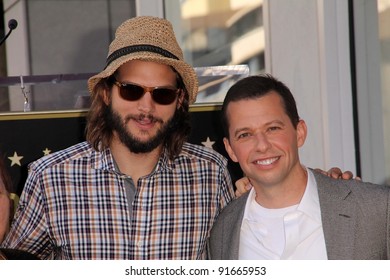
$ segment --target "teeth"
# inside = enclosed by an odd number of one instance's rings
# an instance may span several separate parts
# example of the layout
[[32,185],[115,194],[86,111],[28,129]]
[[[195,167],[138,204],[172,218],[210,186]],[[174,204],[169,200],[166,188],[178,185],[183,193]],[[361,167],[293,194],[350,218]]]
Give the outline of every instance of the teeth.
[[275,158],[266,159],[264,160],[260,160],[256,161],[256,164],[263,165],[269,165],[275,162],[278,158],[279,157],[275,157]]
[[153,122],[149,119],[142,119],[138,121],[140,122],[138,123],[145,124],[149,124]]

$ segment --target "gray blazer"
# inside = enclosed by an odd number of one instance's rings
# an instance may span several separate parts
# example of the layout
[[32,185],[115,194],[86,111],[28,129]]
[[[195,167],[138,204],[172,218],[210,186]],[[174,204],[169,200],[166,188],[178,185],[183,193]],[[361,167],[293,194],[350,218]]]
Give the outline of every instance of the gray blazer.
[[[390,187],[371,184],[353,180],[338,180],[327,177],[314,171],[315,178],[317,182],[323,228],[328,259],[346,260],[361,259],[390,259]],[[248,194],[241,197],[231,202],[220,214],[212,229],[208,244],[208,259],[238,259],[240,229]]]

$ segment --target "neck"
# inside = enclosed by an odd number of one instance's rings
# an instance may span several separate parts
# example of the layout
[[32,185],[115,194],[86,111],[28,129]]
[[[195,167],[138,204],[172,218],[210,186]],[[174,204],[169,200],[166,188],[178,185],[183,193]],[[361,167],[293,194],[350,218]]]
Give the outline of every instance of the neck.
[[256,202],[262,206],[266,208],[273,209],[283,208],[298,204],[299,204],[304,194],[306,187],[308,179],[306,168],[305,168],[299,164],[294,172],[291,172],[286,180],[274,185],[268,185],[266,186],[257,184],[254,182],[252,182],[254,189],[256,193]]
[[162,149],[162,145],[161,145],[152,151],[148,153],[137,154],[130,151],[127,147],[117,140],[113,140],[110,145],[110,149],[115,160],[121,172],[131,177],[136,185],[140,177],[145,176],[151,173],[154,169],[161,155]]

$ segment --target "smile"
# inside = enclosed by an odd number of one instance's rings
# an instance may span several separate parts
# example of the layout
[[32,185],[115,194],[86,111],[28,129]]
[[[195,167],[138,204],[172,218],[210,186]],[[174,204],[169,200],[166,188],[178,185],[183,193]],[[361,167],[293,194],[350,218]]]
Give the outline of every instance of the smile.
[[143,125],[151,124],[155,122],[155,121],[149,118],[142,118],[144,119],[140,119],[136,120],[137,122]]
[[259,160],[255,161],[255,164],[266,166],[266,165],[270,165],[277,161],[280,158],[278,157],[273,157],[275,158],[270,158],[263,160]]

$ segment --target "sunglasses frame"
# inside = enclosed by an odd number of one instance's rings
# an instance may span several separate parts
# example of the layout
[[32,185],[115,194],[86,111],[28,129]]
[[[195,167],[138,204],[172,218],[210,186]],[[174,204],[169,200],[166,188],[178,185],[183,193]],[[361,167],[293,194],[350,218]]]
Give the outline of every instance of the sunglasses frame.
[[[119,89],[119,94],[121,98],[127,101],[136,101],[140,99],[144,96],[146,92],[150,93],[154,102],[161,105],[169,105],[173,103],[179,95],[182,89],[178,88],[164,86],[160,87],[148,87],[134,83],[125,83],[114,80],[113,82]],[[139,96],[133,92],[124,92],[128,86],[133,86],[138,87],[143,90],[143,93]],[[168,93],[162,94],[155,91],[161,89],[168,90]],[[168,101],[164,101],[164,98],[168,98]],[[135,96],[137,98],[131,98]]]

